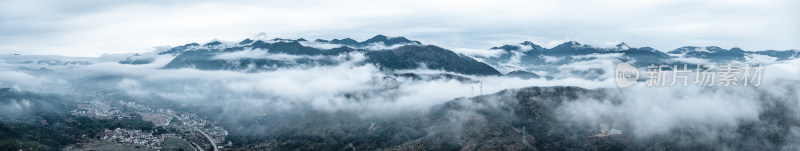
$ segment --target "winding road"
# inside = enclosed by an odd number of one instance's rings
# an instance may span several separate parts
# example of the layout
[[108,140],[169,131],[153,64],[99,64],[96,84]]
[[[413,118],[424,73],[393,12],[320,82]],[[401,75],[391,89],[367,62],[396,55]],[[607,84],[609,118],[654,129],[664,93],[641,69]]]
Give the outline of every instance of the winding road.
[[218,151],[218,149],[216,145],[213,140],[209,135],[195,127],[194,129],[202,134],[207,138],[209,142],[212,146],[214,151]]

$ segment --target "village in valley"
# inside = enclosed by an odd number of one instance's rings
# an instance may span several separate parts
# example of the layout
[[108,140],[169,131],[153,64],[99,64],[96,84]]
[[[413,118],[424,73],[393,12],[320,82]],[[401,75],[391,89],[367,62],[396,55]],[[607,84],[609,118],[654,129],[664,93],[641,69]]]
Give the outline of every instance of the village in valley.
[[154,109],[145,105],[133,102],[120,100],[114,101],[107,101],[103,99],[108,97],[98,96],[93,99],[88,100],[78,101],[78,108],[71,111],[71,115],[100,119],[112,119],[139,118],[144,121],[151,122],[156,127],[150,130],[117,128],[104,130],[102,137],[94,139],[85,143],[81,143],[69,146],[64,150],[105,150],[111,148],[128,148],[132,150],[218,150],[233,146],[231,142],[225,139],[228,134],[226,130],[215,122],[207,120],[192,113],[183,113],[168,109]]

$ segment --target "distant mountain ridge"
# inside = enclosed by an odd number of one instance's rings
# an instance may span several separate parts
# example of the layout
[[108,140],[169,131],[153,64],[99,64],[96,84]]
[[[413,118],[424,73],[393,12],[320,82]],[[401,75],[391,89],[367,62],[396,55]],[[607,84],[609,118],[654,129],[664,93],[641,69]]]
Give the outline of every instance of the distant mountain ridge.
[[[796,50],[781,50],[751,51],[746,51],[736,47],[729,49],[725,49],[715,46],[700,47],[696,46],[685,46],[669,51],[665,53],[650,47],[642,47],[636,48],[628,46],[625,42],[616,45],[616,48],[604,48],[581,44],[575,41],[569,41],[558,45],[550,49],[544,48],[529,41],[525,41],[517,45],[505,45],[498,47],[492,47],[491,50],[502,50],[506,52],[512,52],[516,51],[523,52],[527,57],[526,61],[533,61],[536,63],[543,63],[544,60],[536,58],[542,56],[540,55],[561,57],[568,56],[574,56],[594,54],[623,53],[627,56],[634,58],[639,58],[638,61],[643,61],[655,59],[662,59],[675,58],[669,55],[685,54],[685,57],[707,59],[714,61],[730,61],[735,60],[739,61],[744,60],[745,55],[755,54],[768,56],[777,58],[779,60],[786,60],[800,57],[800,51]],[[486,58],[495,58],[506,59],[511,57],[511,53],[505,53],[497,57],[483,57]],[[520,47],[524,46],[528,48]]]
[[774,57],[778,60],[786,60],[800,57],[800,53],[796,50],[789,50],[779,51],[775,50],[759,51],[745,51],[741,49],[736,47],[729,49],[725,49],[715,46],[700,47],[694,46],[686,46],[666,52],[669,54],[682,54],[687,57],[708,59],[717,62],[734,60],[739,61],[744,61],[746,55],[750,55],[754,54],[763,55],[767,56]]
[[339,39],[328,40],[318,39],[314,41],[317,42],[335,44],[339,44],[349,46],[361,47],[376,43],[380,43],[387,46],[391,46],[401,44],[405,44],[422,45],[422,43],[418,41],[410,40],[404,37],[389,37],[382,35],[376,35],[376,36],[361,42],[356,41],[352,39],[348,38],[343,39],[339,40]]
[[[711,63],[723,63],[733,61],[744,61],[749,57],[756,57],[753,55],[761,55],[776,58],[777,61],[800,58],[800,51],[796,50],[789,50],[745,51],[739,48],[734,47],[729,50],[714,46],[703,47],[689,46],[682,47],[671,51],[663,52],[650,47],[631,47],[623,42],[611,48],[604,48],[581,44],[575,41],[566,42],[549,49],[535,44],[529,41],[527,41],[514,45],[506,45],[490,48],[490,50],[502,50],[501,54],[493,56],[474,56],[480,59],[496,68],[512,68],[512,70],[541,71],[556,72],[558,66],[577,62],[597,59],[597,55],[616,54],[621,55],[615,60],[626,62],[634,61],[636,66],[645,66],[653,64],[696,64],[696,62],[683,62],[675,58],[691,58],[704,59]],[[524,69],[517,69],[520,67]]]
[[[470,75],[500,75],[500,72],[485,63],[479,62],[470,57],[439,47],[431,45],[423,45],[418,41],[409,40],[404,37],[389,37],[382,35],[377,35],[367,40],[359,42],[348,38],[329,40],[314,40],[319,43],[338,44],[343,46],[330,49],[317,48],[301,44],[307,40],[304,39],[274,39],[270,41],[246,39],[231,47],[214,47],[222,43],[213,42],[202,45],[194,43],[176,47],[158,54],[161,55],[177,55],[175,59],[162,68],[168,69],[191,68],[206,70],[239,70],[255,68],[264,69],[271,69],[283,67],[330,65],[338,64],[337,56],[355,52],[363,53],[367,58],[366,63],[378,64],[382,69],[389,70],[413,69],[424,67],[430,69],[441,70]],[[233,61],[214,58],[216,55],[246,51],[262,51],[266,54],[281,54],[301,56],[305,57],[285,59],[278,59],[266,57],[251,57],[243,58]],[[360,47],[376,44],[387,46],[404,45],[400,47],[384,50],[369,50]]]
[[[506,72],[515,71],[533,72],[540,71],[547,73],[558,72],[558,66],[583,61],[590,61],[604,56],[597,55],[610,55],[619,61],[634,62],[636,66],[646,66],[652,64],[666,64],[685,63],[675,58],[696,58],[719,63],[733,61],[743,61],[754,55],[761,55],[775,58],[779,60],[786,60],[800,57],[800,52],[796,50],[789,50],[745,51],[739,48],[724,49],[716,46],[701,47],[693,46],[685,46],[669,51],[663,52],[650,47],[631,47],[624,42],[613,47],[603,48],[580,43],[576,41],[568,41],[551,48],[545,48],[527,40],[518,44],[493,47],[489,50],[502,50],[501,54],[494,56],[466,56],[447,49],[432,45],[424,45],[420,42],[403,37],[390,37],[383,35],[377,35],[363,41],[357,41],[350,38],[326,40],[318,39],[311,41],[302,38],[296,39],[286,39],[276,38],[269,40],[260,40],[246,39],[236,43],[226,43],[214,41],[203,44],[193,43],[182,45],[157,54],[162,55],[176,55],[175,59],[162,68],[166,69],[193,68],[204,70],[232,70],[261,69],[268,70],[285,67],[291,67],[337,65],[341,60],[334,59],[340,55],[346,55],[351,52],[364,53],[367,63],[375,64],[385,70],[391,70],[414,69],[422,67],[470,75],[502,75],[500,68]],[[268,57],[250,56],[236,60],[227,60],[214,58],[221,54],[239,52],[244,51],[263,51],[266,55],[281,54],[302,56],[288,59],[276,59]],[[126,64],[146,64],[152,62],[152,59],[134,57],[119,62]],[[312,43],[339,45],[338,47],[328,48],[315,47]],[[386,47],[368,48],[377,45]],[[530,77],[541,77],[545,75],[538,75]]]

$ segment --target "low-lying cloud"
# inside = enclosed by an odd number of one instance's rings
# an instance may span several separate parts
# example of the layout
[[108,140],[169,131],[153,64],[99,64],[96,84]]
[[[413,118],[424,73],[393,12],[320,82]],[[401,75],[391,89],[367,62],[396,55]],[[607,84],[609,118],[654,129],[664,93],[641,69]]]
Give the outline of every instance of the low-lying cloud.
[[[5,59],[0,64],[0,87],[16,87],[23,90],[50,92],[53,87],[79,89],[89,88],[118,91],[143,100],[167,101],[171,103],[196,105],[196,107],[220,109],[223,115],[258,115],[310,110],[325,112],[354,112],[363,117],[376,117],[413,112],[426,112],[432,107],[460,97],[470,97],[482,94],[491,94],[502,90],[536,86],[575,86],[591,89],[601,89],[609,96],[608,100],[579,100],[564,103],[557,111],[564,113],[564,121],[585,123],[596,125],[607,123],[614,125],[629,125],[633,131],[627,132],[641,139],[668,134],[677,129],[704,130],[710,140],[719,137],[737,137],[725,135],[728,130],[749,122],[759,122],[761,114],[770,107],[769,103],[779,102],[789,106],[789,111],[794,112],[795,118],[800,118],[800,95],[796,95],[799,89],[800,60],[777,61],[773,58],[754,56],[742,63],[766,64],[766,68],[761,87],[681,87],[646,87],[642,85],[622,89],[614,87],[613,68],[620,54],[582,56],[596,59],[574,62],[557,67],[560,72],[551,75],[557,79],[525,79],[501,76],[473,76],[427,69],[385,71],[372,64],[364,63],[365,57],[360,53],[350,53],[340,57],[346,57],[338,65],[305,67],[289,67],[257,72],[247,72],[223,70],[173,69],[162,69],[174,56],[155,56],[153,63],[141,65],[131,65],[98,59],[87,65],[59,65],[27,63]],[[292,59],[321,57],[278,54],[270,54],[268,50],[245,50],[216,55],[213,59],[232,60],[247,58]],[[469,78],[473,81],[462,81],[448,78],[421,80],[394,75],[402,72],[422,74],[451,74]],[[2,107],[10,110],[24,106],[25,102],[16,101]],[[792,134],[796,134],[797,127],[792,127]]]

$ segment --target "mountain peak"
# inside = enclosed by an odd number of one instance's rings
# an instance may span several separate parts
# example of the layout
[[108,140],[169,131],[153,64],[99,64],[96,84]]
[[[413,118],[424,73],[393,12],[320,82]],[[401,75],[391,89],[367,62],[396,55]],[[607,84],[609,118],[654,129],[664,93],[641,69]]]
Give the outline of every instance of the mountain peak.
[[520,43],[521,45],[526,46],[530,46],[532,50],[541,50],[544,48],[540,46],[533,43],[534,42],[527,41],[523,41],[525,42]]
[[572,48],[581,46],[583,45],[576,41],[570,41],[566,42],[556,46],[555,48]]
[[395,38],[390,38],[386,36],[382,35],[378,34],[380,35],[377,35],[373,37],[362,42],[360,43],[362,44],[366,44],[378,42],[382,42],[387,43],[385,42],[392,40],[390,39],[394,39]]
[[241,45],[244,45],[249,44],[255,42],[249,38],[246,39],[238,43]]
[[351,45],[357,45],[360,43],[350,38],[345,38],[340,40],[338,39],[334,39],[330,41],[329,42],[333,44]]
[[721,51],[727,51],[727,50],[717,46],[708,46],[704,48],[707,48],[705,49],[712,52]]
[[372,40],[379,41],[386,40],[390,39],[388,37],[384,35],[379,34],[367,40],[368,41]]
[[625,43],[626,42],[621,42],[621,43],[616,45],[617,48],[621,50],[626,50],[632,48]]
[[523,49],[527,50],[527,48],[523,48],[521,47],[528,46],[532,49],[530,50],[544,50],[544,48],[530,41],[525,41],[521,43],[518,44],[520,45],[505,45],[498,47],[493,47],[489,49],[498,49],[507,51],[518,50],[523,50]]
[[669,54],[682,54],[688,52],[695,51],[701,48],[702,47],[694,46],[684,46],[667,52]]
[[522,44],[520,45],[531,46],[539,46],[530,41],[525,41],[519,44]]
[[402,37],[390,37],[383,35],[380,34],[361,42],[359,42],[350,38],[341,39],[341,40],[337,39],[329,40],[331,41],[326,40],[318,39],[314,41],[319,42],[346,45],[350,46],[354,46],[358,47],[365,46],[369,45],[373,43],[381,43],[387,46],[391,46],[399,44],[410,44],[421,45],[421,42],[407,39],[408,38]]
[[223,44],[219,41],[215,41],[217,40],[210,42],[203,45],[204,46],[213,46],[219,45]]
[[505,76],[516,77],[524,79],[527,79],[540,78],[540,76],[534,73],[529,72],[521,70],[517,70],[510,72],[505,75]]
[[414,44],[421,45],[421,43],[417,41],[410,40],[404,37],[388,37],[380,34],[362,42],[360,43],[363,45],[367,45],[372,43],[381,42],[386,46],[390,46],[398,44]]

